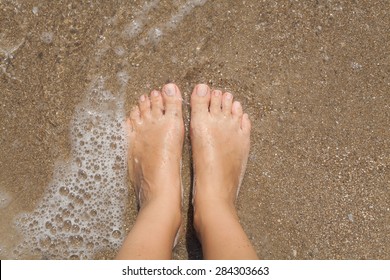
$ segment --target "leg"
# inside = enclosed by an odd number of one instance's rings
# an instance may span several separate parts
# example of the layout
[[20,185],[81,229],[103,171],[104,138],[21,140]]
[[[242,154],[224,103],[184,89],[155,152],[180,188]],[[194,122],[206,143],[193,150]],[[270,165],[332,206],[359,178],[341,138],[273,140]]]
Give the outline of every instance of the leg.
[[245,171],[250,145],[250,122],[247,114],[243,114],[241,105],[238,101],[233,102],[233,96],[229,93],[222,94],[219,90],[211,92],[207,85],[197,85],[191,97],[191,136],[194,165],[194,226],[202,245],[203,252],[206,259],[257,259],[256,253],[241,226],[236,212],[235,203],[241,181]]
[[140,98],[138,106],[134,108],[128,121],[129,127],[129,157],[128,162],[130,179],[135,187],[138,201],[140,208],[135,224],[125,240],[118,254],[116,259],[170,259],[175,238],[181,224],[181,189],[180,166],[184,133],[184,126],[182,116],[182,100],[180,92],[177,86],[173,84],[164,85],[163,92],[153,91],[149,97],[144,95]]

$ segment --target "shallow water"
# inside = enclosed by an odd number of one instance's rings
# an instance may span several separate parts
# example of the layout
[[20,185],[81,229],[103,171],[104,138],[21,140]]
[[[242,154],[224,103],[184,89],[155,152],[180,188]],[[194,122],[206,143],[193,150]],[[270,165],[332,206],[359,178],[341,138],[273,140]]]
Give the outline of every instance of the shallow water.
[[[196,83],[205,82],[215,87],[231,91],[249,114],[253,123],[251,152],[238,203],[241,222],[259,255],[268,259],[331,259],[390,258],[390,203],[389,140],[390,113],[388,35],[390,4],[386,1],[372,1],[368,4],[345,1],[216,1],[195,0],[147,1],[118,1],[115,5],[97,2],[47,1],[0,1],[0,216],[0,258],[112,258],[136,216],[135,192],[126,186],[125,139],[122,120],[140,95],[173,80],[183,90],[186,128],[189,122],[189,94]],[[201,251],[191,227],[190,189],[191,183],[190,144],[186,138],[183,160],[184,208],[187,229],[173,254],[176,259],[201,258]]]

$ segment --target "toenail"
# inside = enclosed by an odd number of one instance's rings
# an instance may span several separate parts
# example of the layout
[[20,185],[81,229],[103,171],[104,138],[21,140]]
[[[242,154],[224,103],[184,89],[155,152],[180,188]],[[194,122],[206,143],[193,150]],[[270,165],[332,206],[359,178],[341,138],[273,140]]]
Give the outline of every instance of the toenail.
[[156,97],[159,95],[159,92],[155,90],[155,91],[152,92],[152,95]]
[[176,93],[176,88],[174,84],[169,84],[164,87],[164,92],[165,92],[167,96],[174,96]]
[[140,100],[141,102],[145,101],[145,96],[143,95],[140,96]]
[[206,96],[207,92],[207,86],[203,84],[201,84],[197,86],[197,89],[196,94],[201,97],[202,97]]
[[226,99],[232,99],[232,94],[230,93],[226,93]]
[[221,92],[219,91],[215,91],[214,94],[216,96],[220,96]]

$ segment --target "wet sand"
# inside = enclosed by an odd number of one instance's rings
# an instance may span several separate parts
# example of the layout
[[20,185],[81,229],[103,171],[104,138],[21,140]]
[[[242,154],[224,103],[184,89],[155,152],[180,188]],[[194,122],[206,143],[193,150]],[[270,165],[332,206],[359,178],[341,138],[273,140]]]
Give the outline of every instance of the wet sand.
[[[104,76],[111,91],[118,92],[117,73],[129,73],[126,94],[126,108],[128,112],[139,96],[170,81],[177,83],[184,93],[185,122],[188,133],[190,92],[196,83],[207,83],[212,87],[230,91],[243,105],[253,124],[251,151],[246,174],[238,201],[239,214],[243,226],[259,255],[266,259],[390,259],[390,110],[389,1],[355,2],[349,1],[260,1],[149,1],[146,7],[143,1],[118,1],[114,4],[95,4],[66,1],[4,1],[0,2],[0,232],[0,255],[2,259],[13,258],[12,250],[22,238],[13,225],[13,218],[20,213],[34,211],[52,179],[55,161],[68,159],[71,152],[69,128],[75,111],[96,76]],[[183,160],[184,210],[187,228],[174,252],[174,259],[201,259],[201,250],[192,229],[190,200],[191,172],[190,144],[187,133]],[[130,230],[136,215],[134,194],[130,188],[123,228]],[[94,252],[94,258],[113,258],[116,249]],[[43,258],[38,253],[31,252],[23,258]]]

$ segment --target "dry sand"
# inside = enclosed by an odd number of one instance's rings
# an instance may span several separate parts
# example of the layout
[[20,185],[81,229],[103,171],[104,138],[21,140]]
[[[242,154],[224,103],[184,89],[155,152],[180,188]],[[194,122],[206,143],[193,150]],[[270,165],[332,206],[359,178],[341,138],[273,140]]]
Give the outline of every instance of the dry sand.
[[[248,112],[253,123],[251,152],[247,171],[238,201],[239,214],[244,228],[260,256],[266,259],[390,259],[390,51],[389,47],[390,5],[388,0],[378,1],[233,1],[211,0],[195,7],[181,5],[192,1],[178,0],[150,1],[157,4],[147,12],[143,1],[98,1],[92,5],[90,1],[0,1],[0,218],[0,258],[10,258],[12,249],[20,240],[20,234],[13,228],[13,219],[18,213],[31,211],[37,206],[52,178],[55,160],[68,158],[70,151],[69,126],[77,104],[81,101],[94,76],[103,74],[114,93],[118,88],[114,80],[118,71],[126,71],[130,77],[126,93],[127,111],[135,104],[137,96],[170,81],[177,83],[184,93],[185,121],[188,129],[189,117],[189,95],[195,83],[204,82],[213,87],[231,91]],[[187,136],[184,148],[183,169],[183,182],[185,189],[186,232],[174,252],[175,259],[201,258],[201,250],[191,227],[190,189],[191,183],[190,143]],[[123,224],[130,229],[136,215],[134,199],[130,190],[127,216]],[[94,258],[112,258],[116,250],[109,249],[95,253]],[[139,32],[131,24],[133,19],[142,22]],[[176,26],[168,24],[176,13]]]

